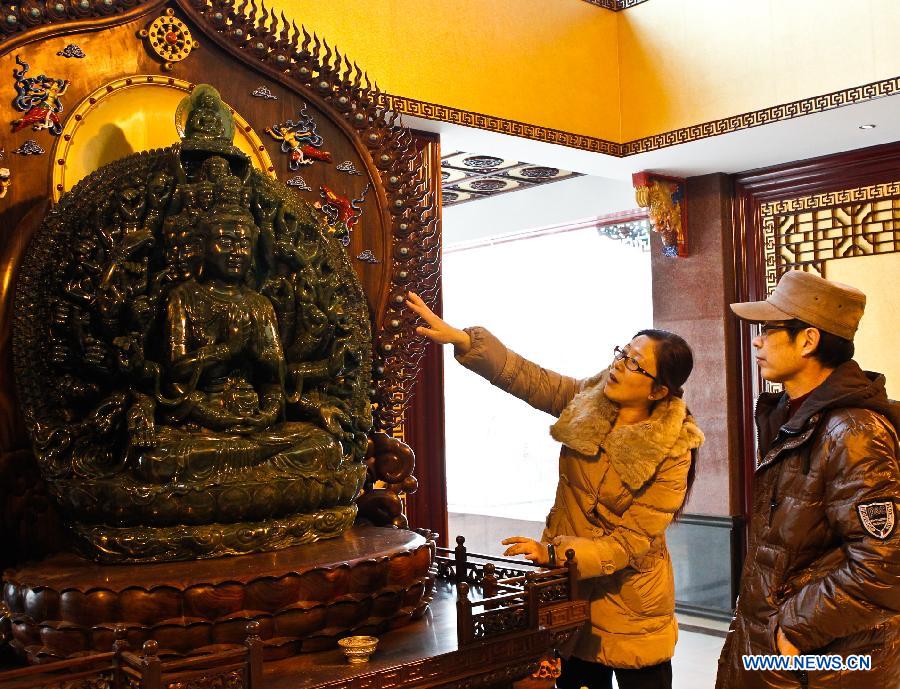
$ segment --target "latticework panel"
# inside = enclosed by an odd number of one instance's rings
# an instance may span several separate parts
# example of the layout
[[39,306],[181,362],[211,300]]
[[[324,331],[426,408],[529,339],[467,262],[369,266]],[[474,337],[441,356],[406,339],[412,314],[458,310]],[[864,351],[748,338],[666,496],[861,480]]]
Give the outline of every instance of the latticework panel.
[[900,181],[762,204],[761,211],[765,260],[765,285],[767,294],[771,293],[781,275],[788,270],[798,269],[815,272],[825,278],[827,261],[850,257],[890,253],[900,251]]
[[[845,258],[890,253],[900,251],[900,181],[824,193],[761,204],[761,222],[765,264],[765,294],[771,294],[781,276],[789,270],[806,270],[826,278],[827,262]],[[772,391],[780,390],[782,386],[760,380],[763,390]]]

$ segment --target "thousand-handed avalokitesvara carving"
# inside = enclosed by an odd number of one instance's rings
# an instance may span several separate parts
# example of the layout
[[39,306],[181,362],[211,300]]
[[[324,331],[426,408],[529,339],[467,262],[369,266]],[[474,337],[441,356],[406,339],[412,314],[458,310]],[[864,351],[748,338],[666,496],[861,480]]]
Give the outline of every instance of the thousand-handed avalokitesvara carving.
[[178,109],[176,119],[183,134],[181,145],[126,157],[96,171],[62,198],[32,242],[20,273],[15,309],[15,374],[26,420],[40,468],[72,528],[80,551],[102,562],[136,562],[190,559],[274,549],[338,535],[354,522],[356,497],[365,477],[364,458],[370,421],[371,335],[365,295],[342,247],[324,231],[313,209],[278,182],[253,169],[249,158],[232,145],[233,119],[213,87],[199,85]]

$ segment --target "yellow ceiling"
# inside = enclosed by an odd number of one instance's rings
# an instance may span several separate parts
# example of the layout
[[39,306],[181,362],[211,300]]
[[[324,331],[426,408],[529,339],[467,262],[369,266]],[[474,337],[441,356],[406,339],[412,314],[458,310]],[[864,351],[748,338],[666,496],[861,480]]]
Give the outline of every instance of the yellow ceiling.
[[900,24],[900,3],[892,0],[654,0],[615,13],[578,0],[381,0],[267,0],[269,4],[337,46],[391,94],[554,129],[622,142],[900,75],[900,41],[893,35]]
[[619,94],[616,37],[616,14],[577,0],[379,0],[264,0],[266,5],[275,8],[338,48],[371,76],[387,93],[547,127],[619,136]]
[[652,0],[616,14],[620,60],[622,140],[631,140],[700,123],[825,94],[900,75],[900,43],[895,36],[900,23],[900,4],[893,0]]

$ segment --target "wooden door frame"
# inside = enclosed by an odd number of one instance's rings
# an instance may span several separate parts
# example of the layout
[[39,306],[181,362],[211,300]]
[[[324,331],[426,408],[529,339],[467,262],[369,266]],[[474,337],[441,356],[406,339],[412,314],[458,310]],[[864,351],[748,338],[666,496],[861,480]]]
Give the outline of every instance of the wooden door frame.
[[[766,298],[765,279],[764,237],[761,222],[761,204],[768,202],[842,190],[900,180],[900,142],[886,144],[753,170],[734,175],[733,228],[735,294],[737,301],[754,301]],[[739,363],[738,387],[741,401],[741,426],[738,440],[742,466],[742,504],[745,523],[750,524],[752,481],[755,465],[755,400],[758,393],[758,373],[753,363],[749,325],[742,324],[737,331],[737,355]]]

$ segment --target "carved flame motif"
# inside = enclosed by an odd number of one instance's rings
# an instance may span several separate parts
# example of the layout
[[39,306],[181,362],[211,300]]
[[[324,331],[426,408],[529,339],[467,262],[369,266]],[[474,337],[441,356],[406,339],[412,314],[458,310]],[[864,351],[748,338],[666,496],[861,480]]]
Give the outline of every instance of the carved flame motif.
[[57,52],[57,55],[62,57],[69,58],[83,59],[87,56],[77,44],[68,44],[65,48]]
[[43,148],[33,139],[29,139],[24,142],[16,149],[12,152],[20,155],[43,155],[45,152]]
[[366,249],[357,255],[356,259],[366,263],[373,264],[378,264],[382,262],[375,257],[374,253],[370,249]]
[[286,182],[287,185],[293,187],[302,191],[312,191],[312,189],[304,179],[301,175],[295,175]]
[[279,100],[271,91],[267,86],[263,85],[255,89],[251,92],[251,96],[261,98],[265,100]]
[[336,169],[341,172],[351,175],[363,175],[356,168],[352,161],[347,160],[342,162],[336,166]]

